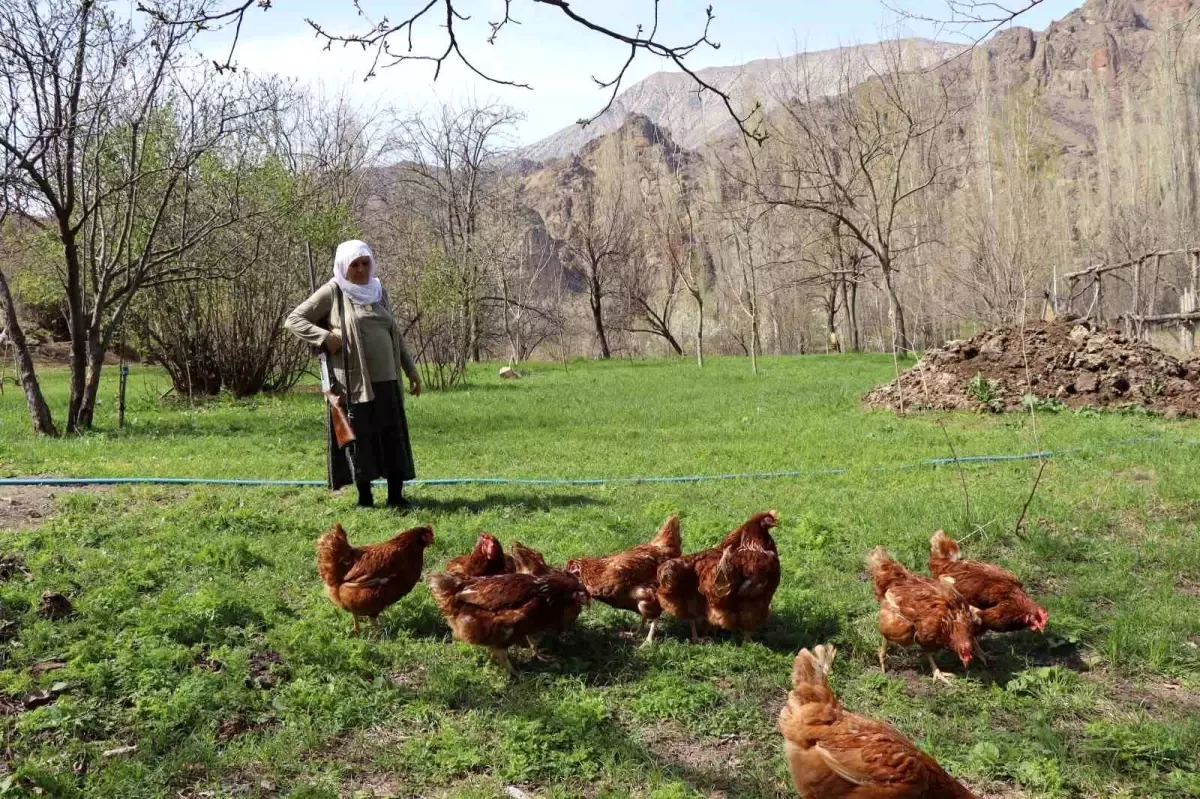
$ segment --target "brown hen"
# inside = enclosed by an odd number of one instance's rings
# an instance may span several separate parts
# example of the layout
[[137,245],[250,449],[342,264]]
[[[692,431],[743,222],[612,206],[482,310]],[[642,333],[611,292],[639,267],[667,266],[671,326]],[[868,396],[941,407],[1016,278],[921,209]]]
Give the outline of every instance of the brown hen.
[[700,569],[700,588],[707,601],[707,620],[712,625],[731,632],[740,631],[745,638],[769,619],[772,600],[781,580],[780,562],[777,553],[743,540],[741,547],[724,549],[714,569]]
[[932,654],[939,649],[950,649],[956,653],[966,668],[973,658],[975,615],[966,600],[949,584],[913,573],[889,556],[882,547],[878,547],[867,555],[867,565],[873,579],[875,596],[880,603],[879,628],[884,640],[879,652],[880,670],[885,670],[884,659],[889,643],[905,647],[916,644],[926,652],[936,680],[949,683],[951,678],[939,670]]
[[[517,572],[537,577],[541,577],[553,574],[574,580],[579,583],[580,588],[586,589],[576,576],[562,569],[549,566],[541,553],[514,540],[511,544]],[[543,632],[551,635],[561,633],[573,624],[581,611],[584,602],[573,602],[564,606],[562,616],[558,624],[548,626]],[[530,635],[528,642],[534,657],[545,662],[553,662],[553,658],[540,652],[534,638]],[[585,603],[590,604],[590,599]]]
[[663,611],[657,596],[659,567],[664,561],[681,556],[680,521],[678,515],[671,515],[664,523],[651,541],[605,557],[587,557],[568,560],[565,568],[580,579],[592,598],[614,607],[639,613],[644,622],[649,622],[649,632],[643,646],[651,644],[654,639],[657,621]]
[[795,660],[792,676],[792,689],[779,715],[778,726],[784,738],[785,755],[794,786],[804,799],[977,799],[976,795],[959,783],[890,724],[849,712],[842,707],[830,688],[827,680],[835,655],[835,648],[822,644],[813,651],[802,649]]
[[1008,632],[1025,629],[1043,632],[1050,615],[1029,597],[1022,583],[1012,572],[995,565],[961,558],[958,543],[939,529],[931,539],[930,570],[940,580],[949,584],[977,610],[978,625],[977,634],[987,631]]
[[588,597],[581,583],[572,575],[552,569],[546,574],[538,576],[522,573],[474,578],[466,578],[444,572],[429,575],[428,582],[438,608],[447,620],[456,639],[491,650],[492,657],[512,674],[516,673],[508,657],[508,648],[522,641],[532,641],[532,635],[560,631],[565,625],[573,622]]
[[428,525],[407,530],[385,542],[357,547],[351,546],[340,523],[335,522],[333,528],[319,538],[316,545],[318,571],[325,584],[325,593],[334,604],[353,615],[352,634],[358,631],[360,617],[368,617],[375,628],[379,628],[377,616],[385,609],[409,593],[420,578],[424,552],[434,539],[434,528]]
[[490,576],[516,572],[516,567],[513,558],[505,553],[498,539],[489,533],[483,532],[479,534],[476,545],[471,553],[450,559],[445,571],[459,576],[470,577]]
[[776,545],[769,531],[779,524],[778,513],[774,510],[756,514],[728,535],[715,547],[666,561],[659,568],[657,598],[663,611],[690,624],[692,640],[698,640],[697,621],[704,620],[723,629],[742,632],[747,636],[769,617],[769,607],[781,577]]
[[717,548],[722,549],[733,548],[745,544],[755,548],[760,548],[777,554],[777,548],[769,531],[779,526],[779,514],[775,509],[755,514],[739,527],[727,534]]

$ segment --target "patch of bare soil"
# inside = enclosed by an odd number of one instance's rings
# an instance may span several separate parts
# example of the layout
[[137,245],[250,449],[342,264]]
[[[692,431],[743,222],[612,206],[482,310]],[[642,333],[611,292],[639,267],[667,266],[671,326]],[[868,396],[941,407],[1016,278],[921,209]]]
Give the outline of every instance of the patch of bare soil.
[[1040,400],[1057,400],[1070,407],[1116,408],[1138,406],[1173,417],[1200,415],[1200,359],[1183,362],[1147,343],[1130,340],[1114,330],[1061,322],[1042,322],[1022,328],[992,328],[968,340],[956,340],[926,352],[923,358],[894,382],[875,388],[863,398],[867,406],[879,408],[941,410],[984,409],[996,412],[1022,410],[1024,395],[1033,394]]
[[90,486],[67,487],[59,486],[0,486],[0,532],[13,531],[38,527],[52,515],[56,497],[75,492],[99,493],[112,490],[112,486]]
[[1200,713],[1200,692],[1180,683],[1160,680],[1151,680],[1141,683],[1137,683],[1127,680],[1119,680],[1113,687],[1113,694],[1124,702],[1140,705],[1149,712],[1170,712],[1186,715]]
[[51,487],[26,486],[7,486],[0,489],[0,529],[7,530],[26,529],[40,525],[53,511],[53,501],[57,492],[63,490]]
[[683,771],[694,776],[693,783],[706,783],[709,788],[708,799],[725,799],[739,794],[737,779],[730,779],[752,754],[753,743],[737,735],[716,739],[697,738],[678,725],[669,722],[641,729],[642,741],[648,751],[663,762],[672,763]]

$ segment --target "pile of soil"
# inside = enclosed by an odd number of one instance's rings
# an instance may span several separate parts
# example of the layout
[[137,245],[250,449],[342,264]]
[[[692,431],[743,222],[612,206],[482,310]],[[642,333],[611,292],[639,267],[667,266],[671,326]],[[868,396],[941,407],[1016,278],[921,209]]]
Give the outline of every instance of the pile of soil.
[[1074,407],[1118,408],[1136,406],[1171,416],[1200,416],[1200,359],[1183,362],[1146,343],[1130,340],[1114,330],[1061,322],[1048,322],[1020,328],[993,328],[967,340],[956,340],[926,352],[922,359],[893,382],[873,389],[863,400],[868,406],[881,408],[904,409],[954,410],[959,409],[985,409],[997,412],[1025,409],[1024,396],[1031,393],[1041,401],[1058,402]]

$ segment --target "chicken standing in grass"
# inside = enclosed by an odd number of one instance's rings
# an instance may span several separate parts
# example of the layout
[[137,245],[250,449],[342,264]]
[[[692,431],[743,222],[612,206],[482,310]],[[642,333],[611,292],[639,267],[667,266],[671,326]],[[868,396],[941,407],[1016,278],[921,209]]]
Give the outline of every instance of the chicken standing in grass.
[[746,544],[724,550],[715,568],[701,572],[700,588],[707,601],[707,619],[710,625],[732,632],[742,632],[744,641],[750,634],[769,619],[771,602],[780,582],[781,572],[779,558],[776,553]]
[[769,531],[779,525],[778,513],[773,510],[755,514],[742,525],[730,533],[715,547],[666,561],[659,568],[657,597],[663,611],[689,624],[693,640],[699,640],[697,622],[704,620],[715,626],[732,631],[741,631],[746,636],[767,620],[773,595],[779,584],[780,570],[776,545]]
[[471,553],[450,559],[445,571],[459,576],[470,577],[491,576],[516,572],[516,566],[513,557],[505,553],[498,539],[489,533],[483,532],[479,534],[476,545]]
[[513,674],[517,673],[508,658],[508,648],[523,641],[532,644],[534,635],[558,633],[574,621],[582,606],[591,601],[581,583],[572,575],[558,569],[547,569],[546,573],[537,576],[523,573],[473,578],[462,577],[445,572],[429,575],[428,582],[438,608],[447,620],[456,639],[474,645],[488,648],[493,658]]
[[592,598],[616,608],[637,612],[650,627],[644,646],[653,643],[657,621],[663,611],[657,596],[659,568],[663,562],[681,556],[680,518],[673,514],[664,523],[651,541],[605,557],[586,557],[567,560],[566,569],[580,579]]
[[[511,545],[517,572],[538,577],[543,577],[553,574],[563,578],[570,578],[579,583],[579,587],[586,591],[586,587],[578,580],[577,576],[563,569],[549,566],[546,562],[543,554],[514,540]],[[541,632],[548,635],[557,635],[573,625],[582,609],[584,601],[573,601],[564,605],[558,623],[550,624]],[[535,658],[552,663],[554,659],[540,652],[533,637],[529,636],[527,641]]]
[[357,547],[351,546],[341,525],[335,522],[333,528],[319,538],[316,545],[318,571],[325,584],[325,593],[334,604],[353,615],[352,633],[358,633],[360,617],[367,617],[378,631],[379,626],[377,617],[383,610],[409,593],[420,578],[425,550],[434,540],[434,528],[428,525],[407,530],[385,542]]
[[[986,631],[1003,632],[1030,629],[1043,632],[1050,615],[1029,597],[1022,583],[1012,572],[995,565],[962,559],[958,543],[939,529],[931,538],[930,571],[940,580],[952,586],[975,609],[978,622],[977,635]],[[976,654],[983,660],[983,653],[976,647]]]
[[846,711],[831,690],[827,680],[837,651],[831,645],[821,645],[812,650],[802,649],[795,660],[792,675],[792,689],[778,719],[778,727],[784,738],[785,755],[794,786],[804,799],[977,799],[976,795],[958,782],[890,724]]
[[951,678],[939,670],[933,656],[934,651],[945,648],[955,652],[966,668],[973,658],[976,616],[968,602],[949,584],[913,573],[889,556],[882,547],[878,547],[867,555],[867,566],[873,579],[875,596],[880,603],[879,628],[884,640],[879,652],[880,669],[885,671],[885,655],[890,643],[905,647],[916,644],[926,652],[936,680],[949,683]]

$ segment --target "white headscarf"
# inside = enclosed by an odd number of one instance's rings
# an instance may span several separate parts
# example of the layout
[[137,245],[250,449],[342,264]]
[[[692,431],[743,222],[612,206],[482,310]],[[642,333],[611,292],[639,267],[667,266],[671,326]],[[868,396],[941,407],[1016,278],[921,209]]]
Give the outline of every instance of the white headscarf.
[[[334,279],[345,295],[355,304],[362,305],[377,303],[382,299],[383,288],[375,273],[376,269],[375,257],[370,247],[362,240],[349,240],[339,244],[336,250],[334,268]],[[351,282],[347,277],[347,268],[353,261],[365,255],[370,261],[368,281],[362,285]]]

